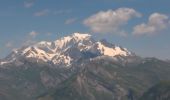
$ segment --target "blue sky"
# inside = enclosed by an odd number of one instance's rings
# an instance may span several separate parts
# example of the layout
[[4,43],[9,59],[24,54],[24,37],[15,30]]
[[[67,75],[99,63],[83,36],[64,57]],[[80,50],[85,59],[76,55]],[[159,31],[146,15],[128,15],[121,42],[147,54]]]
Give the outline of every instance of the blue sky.
[[161,59],[170,59],[170,21],[170,1],[168,0],[0,0],[0,58],[2,58],[9,54],[12,50],[20,47],[24,45],[44,40],[48,41],[52,41],[75,32],[90,33],[95,37],[99,39],[103,38],[107,39],[111,42],[125,47],[139,55],[145,57],[157,57]]

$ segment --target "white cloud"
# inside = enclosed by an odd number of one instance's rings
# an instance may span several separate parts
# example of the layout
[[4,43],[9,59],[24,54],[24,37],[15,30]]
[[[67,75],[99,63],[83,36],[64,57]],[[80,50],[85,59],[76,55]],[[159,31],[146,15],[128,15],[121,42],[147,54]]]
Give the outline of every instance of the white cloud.
[[71,19],[67,19],[65,22],[65,24],[68,24],[66,25],[74,23],[77,19],[75,18],[69,18]]
[[54,14],[57,15],[68,14],[72,12],[72,10],[68,10],[70,9],[66,10],[60,10],[54,11]]
[[34,31],[33,31],[29,33],[29,37],[30,36],[34,38],[39,34],[40,33],[38,33]]
[[49,14],[51,12],[47,9],[34,13],[34,16],[45,16]]
[[38,42],[34,40],[27,40],[23,42],[22,46],[27,46],[32,45]]
[[83,23],[91,29],[91,31],[98,33],[117,33],[123,25],[125,25],[128,21],[134,17],[140,17],[141,15],[141,14],[133,9],[129,8],[121,8],[114,10],[103,11],[97,12],[99,13],[93,15],[86,19],[85,19]]
[[5,47],[9,48],[13,47],[13,46],[12,42],[7,42],[5,45]]
[[25,1],[24,3],[24,7],[29,8],[33,6],[35,2],[35,0],[28,0],[30,1]]
[[49,32],[45,34],[48,36],[51,36],[53,34]]
[[34,13],[33,15],[38,17],[41,16],[46,16],[51,14],[52,15],[59,15],[68,14],[72,12],[71,10],[64,10],[52,11],[48,9],[45,9]]
[[151,14],[149,18],[147,23],[143,23],[135,26],[133,30],[133,34],[138,35],[142,35],[155,34],[167,28],[169,24],[168,21],[169,23],[169,17],[163,14],[158,13],[155,13]]
[[32,2],[24,2],[24,6],[27,8],[28,8],[32,7],[34,3]]

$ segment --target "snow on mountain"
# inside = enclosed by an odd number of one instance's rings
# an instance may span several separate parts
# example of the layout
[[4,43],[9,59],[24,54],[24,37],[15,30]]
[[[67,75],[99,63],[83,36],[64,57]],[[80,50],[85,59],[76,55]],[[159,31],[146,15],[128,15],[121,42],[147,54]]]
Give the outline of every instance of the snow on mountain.
[[22,48],[14,51],[7,57],[0,62],[0,65],[13,62],[17,60],[17,59],[21,57],[28,58],[33,58],[37,60],[37,62],[39,61],[48,62],[52,62],[53,64],[60,65],[60,64],[68,66],[73,62],[77,61],[79,59],[84,57],[88,55],[106,56],[110,56],[113,57],[118,55],[122,56],[126,56],[131,55],[131,51],[130,53],[127,49],[119,47],[107,42],[108,41],[95,41],[92,37],[92,36],[88,34],[74,33],[74,34],[64,37],[52,42],[48,42],[44,41],[25,47]]
[[55,41],[54,42],[56,46],[56,50],[63,50],[78,43],[82,43],[86,41],[91,41],[91,35],[87,34],[73,33],[75,34],[70,35],[72,36],[67,36],[62,38]]
[[[102,55],[110,56],[114,56],[119,55],[126,56],[130,54],[130,52],[123,48],[117,47],[119,46],[112,47],[108,47],[101,43],[101,42],[97,42],[94,44],[95,45],[90,48],[92,50],[96,47],[96,49],[94,50],[98,50]],[[96,52],[96,51],[92,51],[94,52]]]

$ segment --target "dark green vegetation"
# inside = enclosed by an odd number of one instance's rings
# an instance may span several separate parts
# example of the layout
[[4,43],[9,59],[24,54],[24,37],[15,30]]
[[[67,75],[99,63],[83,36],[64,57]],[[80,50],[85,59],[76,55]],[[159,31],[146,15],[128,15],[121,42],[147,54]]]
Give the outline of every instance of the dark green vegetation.
[[[73,66],[69,68],[59,68],[56,66],[49,65],[44,63],[37,63],[33,62],[25,61],[24,65],[17,66],[14,64],[3,66],[0,69],[0,100],[140,100],[169,100],[167,99],[150,99],[150,94],[154,93],[156,97],[160,93],[168,93],[162,96],[164,97],[169,95],[170,86],[165,83],[161,83],[157,85],[156,84],[163,80],[170,80],[170,64],[166,62],[153,58],[148,58],[144,59],[138,58],[130,59],[132,58],[126,58],[129,59],[124,61],[122,60],[115,60],[105,57],[107,58],[99,58],[101,59],[94,58],[94,60],[81,60],[79,64],[73,64]],[[149,90],[149,92],[144,92],[154,85],[159,88]],[[143,97],[140,99],[141,95]]]
[[145,93],[144,94],[141,98],[140,100],[170,100],[170,81],[162,81],[164,82],[160,82],[160,83],[156,85],[151,88]]

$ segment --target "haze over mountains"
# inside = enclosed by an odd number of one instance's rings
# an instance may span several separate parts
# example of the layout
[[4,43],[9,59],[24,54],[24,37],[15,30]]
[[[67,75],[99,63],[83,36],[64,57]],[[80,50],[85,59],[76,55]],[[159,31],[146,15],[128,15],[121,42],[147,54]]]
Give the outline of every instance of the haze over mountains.
[[0,97],[4,100],[105,100],[136,100],[140,99],[143,94],[147,89],[163,80],[170,80],[170,65],[168,62],[160,60],[156,58],[143,58],[128,50],[127,49],[108,42],[106,40],[96,41],[90,34],[73,33],[72,35],[64,37],[52,42],[43,41],[29,46],[23,47],[19,49],[14,51],[5,58],[0,61]]

